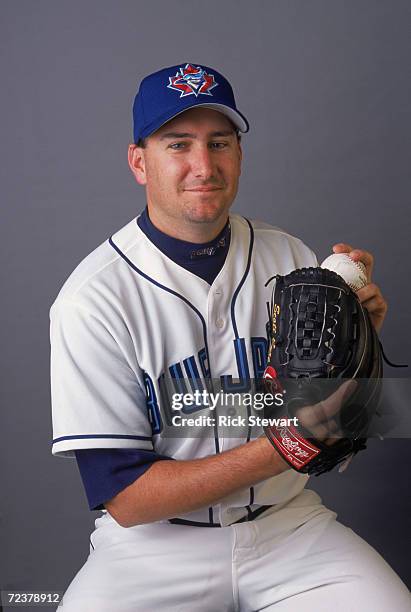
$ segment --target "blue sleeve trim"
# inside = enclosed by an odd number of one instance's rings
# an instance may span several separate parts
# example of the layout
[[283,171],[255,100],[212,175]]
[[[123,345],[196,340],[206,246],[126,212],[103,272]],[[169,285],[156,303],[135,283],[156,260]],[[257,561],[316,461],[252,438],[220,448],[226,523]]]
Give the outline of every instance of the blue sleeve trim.
[[142,436],[125,435],[117,434],[96,434],[92,435],[80,435],[64,436],[57,438],[53,439],[53,444],[63,441],[67,440],[86,439],[127,439],[147,441],[152,441],[152,437]]
[[122,490],[131,484],[147,471],[154,462],[161,460],[171,460],[171,457],[160,455],[152,451],[128,449],[82,449],[74,451],[86,494],[90,510],[104,510],[104,503],[111,499]]

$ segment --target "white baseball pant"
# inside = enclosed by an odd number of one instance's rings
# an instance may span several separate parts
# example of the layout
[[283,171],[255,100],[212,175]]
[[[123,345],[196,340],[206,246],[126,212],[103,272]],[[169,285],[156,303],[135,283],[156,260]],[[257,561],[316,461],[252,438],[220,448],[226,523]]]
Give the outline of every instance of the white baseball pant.
[[319,496],[312,491],[304,490],[290,502],[270,508],[256,520],[220,528],[208,528],[170,524],[165,521],[123,529],[108,513],[96,520],[96,528],[91,537],[92,545],[88,559],[73,580],[63,598],[62,612],[255,612],[259,611],[292,612],[299,610],[306,612],[411,612],[411,596],[405,585],[378,553],[350,529],[336,521],[336,515],[322,505]]

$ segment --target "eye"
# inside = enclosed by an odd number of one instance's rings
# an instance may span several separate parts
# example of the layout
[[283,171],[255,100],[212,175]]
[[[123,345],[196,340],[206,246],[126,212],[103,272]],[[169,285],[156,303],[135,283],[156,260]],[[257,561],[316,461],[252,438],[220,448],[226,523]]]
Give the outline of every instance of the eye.
[[210,148],[215,149],[213,150],[218,150],[226,148],[229,145],[225,142],[213,142],[211,143],[210,144]]
[[170,149],[175,150],[179,150],[183,149],[186,145],[186,143],[184,142],[178,142],[174,143],[171,143],[169,146]]

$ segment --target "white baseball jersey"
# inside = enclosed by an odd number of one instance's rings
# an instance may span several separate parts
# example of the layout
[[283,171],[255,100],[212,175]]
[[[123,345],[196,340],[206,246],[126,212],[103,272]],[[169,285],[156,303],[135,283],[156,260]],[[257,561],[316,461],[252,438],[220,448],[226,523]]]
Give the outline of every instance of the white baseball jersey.
[[[154,451],[178,460],[196,459],[227,450],[250,440],[249,430],[243,437],[223,437],[216,426],[213,437],[172,437],[163,435],[165,422],[170,416],[170,401],[164,395],[164,377],[186,387],[189,379],[205,389],[207,379],[220,380],[225,391],[248,391],[251,379],[261,377],[267,348],[266,332],[267,304],[271,297],[272,285],[264,285],[275,274],[286,274],[295,268],[318,265],[315,255],[302,241],[274,227],[231,214],[231,240],[225,263],[212,285],[172,261],[155,246],[140,229],[135,218],[84,259],[65,283],[51,309],[51,367],[53,426],[53,455],[74,456],[74,449],[95,448],[124,448]],[[287,471],[227,498],[212,508],[205,508],[179,518],[201,522],[217,521],[222,525],[228,525],[245,515],[245,509],[284,502],[299,494],[308,477],[291,470]],[[190,416],[209,414],[208,409],[201,405],[190,407]]]

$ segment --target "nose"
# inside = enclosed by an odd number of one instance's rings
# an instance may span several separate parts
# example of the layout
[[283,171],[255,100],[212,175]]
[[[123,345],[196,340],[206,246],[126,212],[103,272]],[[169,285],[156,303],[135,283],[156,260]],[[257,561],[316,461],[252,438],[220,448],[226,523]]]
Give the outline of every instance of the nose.
[[207,145],[202,144],[193,148],[195,149],[192,152],[191,163],[191,167],[193,175],[197,178],[204,180],[210,179],[213,175],[215,170],[215,164],[212,156],[212,152]]

